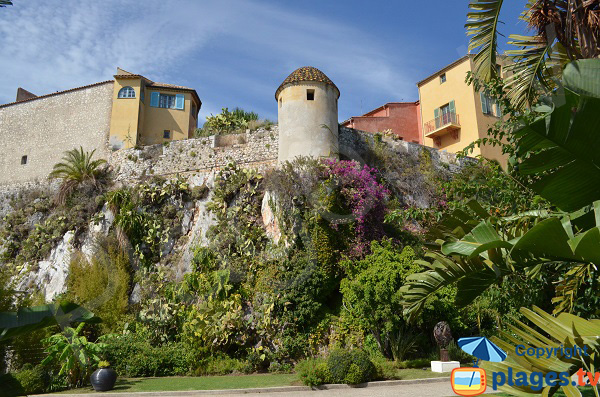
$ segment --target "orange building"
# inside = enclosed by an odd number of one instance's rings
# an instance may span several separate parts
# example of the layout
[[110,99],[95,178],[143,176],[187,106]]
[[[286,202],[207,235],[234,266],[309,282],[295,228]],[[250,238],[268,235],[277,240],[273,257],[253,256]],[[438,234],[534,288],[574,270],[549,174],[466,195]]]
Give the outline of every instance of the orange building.
[[389,130],[395,134],[401,139],[407,141],[421,144],[423,143],[421,131],[420,108],[420,101],[414,102],[390,102],[361,116],[352,117],[340,124],[344,127],[375,133]]

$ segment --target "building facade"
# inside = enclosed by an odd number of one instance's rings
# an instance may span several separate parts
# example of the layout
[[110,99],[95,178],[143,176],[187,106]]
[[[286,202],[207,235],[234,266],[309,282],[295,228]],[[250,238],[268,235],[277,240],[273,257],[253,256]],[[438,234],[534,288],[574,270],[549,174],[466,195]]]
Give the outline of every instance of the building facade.
[[95,157],[108,159],[112,150],[123,148],[161,143],[188,138],[192,136],[196,127],[198,111],[202,103],[194,89],[155,82],[119,69],[115,79],[41,96],[37,96],[19,87],[15,102],[0,106],[0,184],[22,183],[45,179],[52,170],[54,165],[62,160],[65,151],[81,147],[86,151],[96,150]]
[[[464,149],[475,140],[486,137],[489,127],[498,121],[503,117],[501,108],[484,91],[476,92],[472,85],[468,85],[465,81],[468,72],[474,71],[473,55],[467,55],[449,65],[418,83],[419,99],[421,107],[422,135],[424,145],[453,153],[456,153]],[[506,165],[506,157],[501,154],[501,147],[483,146],[475,149],[472,155],[476,156],[480,155],[486,158],[498,161],[502,166]],[[502,74],[505,64],[505,60],[499,56],[497,66]]]
[[156,83],[140,75],[130,73],[118,68],[117,73],[114,77],[114,86],[112,100],[112,113],[110,127],[110,148],[117,149],[162,143],[177,140],[192,138],[197,124],[198,113],[201,106],[201,102],[195,90],[191,88],[163,83]]
[[422,144],[422,140],[420,114],[420,104],[417,100],[416,102],[394,102],[388,103],[361,116],[352,117],[340,124],[343,127],[350,128],[373,133],[390,131],[396,135],[399,139],[414,143]]

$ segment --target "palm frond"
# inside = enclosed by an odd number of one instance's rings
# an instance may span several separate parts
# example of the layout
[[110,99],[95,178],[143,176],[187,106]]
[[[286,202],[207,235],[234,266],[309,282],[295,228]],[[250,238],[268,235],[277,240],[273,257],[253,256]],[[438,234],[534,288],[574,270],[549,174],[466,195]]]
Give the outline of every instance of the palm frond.
[[12,1],[10,0],[0,0],[0,8],[5,7],[8,5],[12,5]]
[[503,2],[503,0],[471,0],[469,7],[471,11],[467,15],[467,22],[465,25],[468,35],[472,36],[469,43],[469,51],[473,51],[477,50],[477,54],[474,59],[476,74],[486,82],[497,76],[496,59],[498,28],[500,22],[499,17]]
[[543,38],[536,36],[510,35],[510,39],[509,44],[520,47],[522,49],[506,51],[506,55],[512,58],[513,63],[506,67],[506,72],[510,73],[506,80],[506,84],[510,100],[517,109],[523,109],[533,104],[535,100],[540,94],[543,89],[549,90],[551,84],[546,80],[547,75],[546,73],[548,56],[552,49],[552,44],[546,42]]

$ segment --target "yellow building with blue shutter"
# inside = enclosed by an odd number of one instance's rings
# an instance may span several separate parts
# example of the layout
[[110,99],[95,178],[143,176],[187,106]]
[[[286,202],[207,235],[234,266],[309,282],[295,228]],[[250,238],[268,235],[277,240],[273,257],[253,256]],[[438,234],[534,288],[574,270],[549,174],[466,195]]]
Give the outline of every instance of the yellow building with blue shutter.
[[138,146],[157,144],[193,137],[201,104],[197,92],[191,88],[169,84],[154,82],[141,75],[134,74],[118,68],[114,79],[109,144],[113,150]]
[[[467,72],[474,71],[473,55],[466,55],[418,83],[419,97],[421,109],[422,136],[424,145],[454,153],[461,151],[475,140],[486,137],[488,128],[503,117],[500,107],[484,92],[478,92],[465,82]],[[483,146],[474,150],[473,156],[481,156],[497,161],[504,167],[508,158],[501,153],[500,147]],[[502,57],[498,57],[498,66],[501,72],[507,61]]]

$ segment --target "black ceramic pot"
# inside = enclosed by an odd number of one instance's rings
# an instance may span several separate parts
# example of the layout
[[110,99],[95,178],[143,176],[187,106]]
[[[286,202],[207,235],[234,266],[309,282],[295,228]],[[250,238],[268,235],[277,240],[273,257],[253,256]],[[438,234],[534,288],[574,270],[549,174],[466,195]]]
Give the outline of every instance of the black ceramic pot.
[[90,380],[93,387],[95,391],[107,391],[112,390],[114,386],[117,379],[117,373],[111,368],[99,368],[91,375]]

